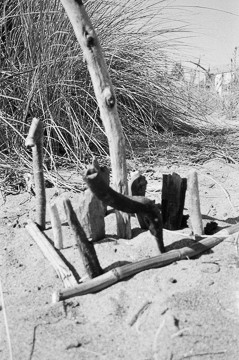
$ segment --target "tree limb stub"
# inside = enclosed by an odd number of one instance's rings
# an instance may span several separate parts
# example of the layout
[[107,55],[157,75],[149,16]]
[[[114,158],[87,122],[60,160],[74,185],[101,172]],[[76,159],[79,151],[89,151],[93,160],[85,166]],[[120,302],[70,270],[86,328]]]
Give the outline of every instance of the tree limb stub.
[[[125,141],[122,128],[117,109],[117,102],[115,94],[108,71],[100,44],[97,36],[81,0],[60,0],[72,24],[75,34],[83,52],[83,55],[88,67],[97,101],[99,106],[100,114],[106,133],[108,139],[111,162],[112,169],[113,185],[116,190],[121,193],[127,195],[128,191],[127,184],[127,175],[125,149]],[[130,220],[129,215],[117,213],[117,232],[120,237],[125,238],[131,238]]]
[[162,222],[160,209],[155,204],[150,201],[145,201],[145,197],[135,196],[130,197],[124,195],[117,192],[107,185],[99,171],[93,167],[87,170],[86,175],[84,179],[93,193],[103,202],[109,206],[113,207],[114,209],[132,214],[132,213],[141,214],[144,218],[148,225],[148,227],[151,233],[155,238],[160,252],[165,252],[163,241]]

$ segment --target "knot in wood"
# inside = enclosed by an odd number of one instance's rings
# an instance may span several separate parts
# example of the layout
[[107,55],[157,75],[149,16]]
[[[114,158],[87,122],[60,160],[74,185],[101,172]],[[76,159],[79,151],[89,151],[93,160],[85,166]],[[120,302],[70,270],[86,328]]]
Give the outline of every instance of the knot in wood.
[[115,97],[111,90],[111,89],[109,86],[104,89],[104,94],[105,100],[107,107],[112,108],[114,107],[115,103]]
[[95,42],[94,33],[92,29],[87,30],[85,27],[83,30],[86,40],[86,45],[90,50],[95,44]]

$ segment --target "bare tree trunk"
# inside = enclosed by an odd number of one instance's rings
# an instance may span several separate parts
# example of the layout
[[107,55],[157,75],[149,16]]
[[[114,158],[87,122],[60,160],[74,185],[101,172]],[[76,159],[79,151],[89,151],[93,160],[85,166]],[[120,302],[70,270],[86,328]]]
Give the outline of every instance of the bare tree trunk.
[[[118,114],[116,97],[114,91],[108,72],[101,47],[95,31],[81,0],[60,0],[70,20],[76,35],[78,41],[82,49],[84,58],[87,64],[92,81],[97,101],[99,106],[101,118],[103,122],[108,140],[111,160],[113,183],[115,190],[125,195],[128,193],[127,184],[127,174],[125,152],[125,142],[121,123]],[[131,238],[131,233],[130,220],[129,215],[117,212],[117,232],[119,237],[126,238]]]

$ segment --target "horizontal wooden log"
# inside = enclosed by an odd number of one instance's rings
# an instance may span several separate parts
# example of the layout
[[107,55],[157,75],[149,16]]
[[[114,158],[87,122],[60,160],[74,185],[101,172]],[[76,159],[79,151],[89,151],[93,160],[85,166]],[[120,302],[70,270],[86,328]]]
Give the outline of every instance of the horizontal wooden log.
[[208,250],[222,242],[226,238],[231,235],[239,232],[239,224],[235,225],[219,232],[213,237],[209,237],[202,240],[191,245],[191,247],[187,247],[177,250],[173,250],[167,253],[133,263],[118,267],[98,277],[76,286],[74,288],[61,290],[53,294],[53,302],[65,300],[75,296],[79,296],[100,291],[120,281],[143,271],[153,268],[157,268],[165,266],[177,261],[187,258],[191,258],[200,254]]

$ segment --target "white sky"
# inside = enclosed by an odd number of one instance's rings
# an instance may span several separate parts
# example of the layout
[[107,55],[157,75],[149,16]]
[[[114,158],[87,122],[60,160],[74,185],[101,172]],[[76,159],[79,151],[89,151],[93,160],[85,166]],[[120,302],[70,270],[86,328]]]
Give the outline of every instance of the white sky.
[[193,32],[190,37],[185,39],[185,43],[189,45],[186,52],[187,55],[182,57],[189,60],[193,57],[196,62],[200,56],[201,60],[201,64],[207,68],[210,64],[211,67],[229,64],[234,52],[235,46],[239,46],[239,0],[169,0],[169,6],[173,8],[170,10],[176,14],[180,8],[181,17],[189,24],[189,29]]

